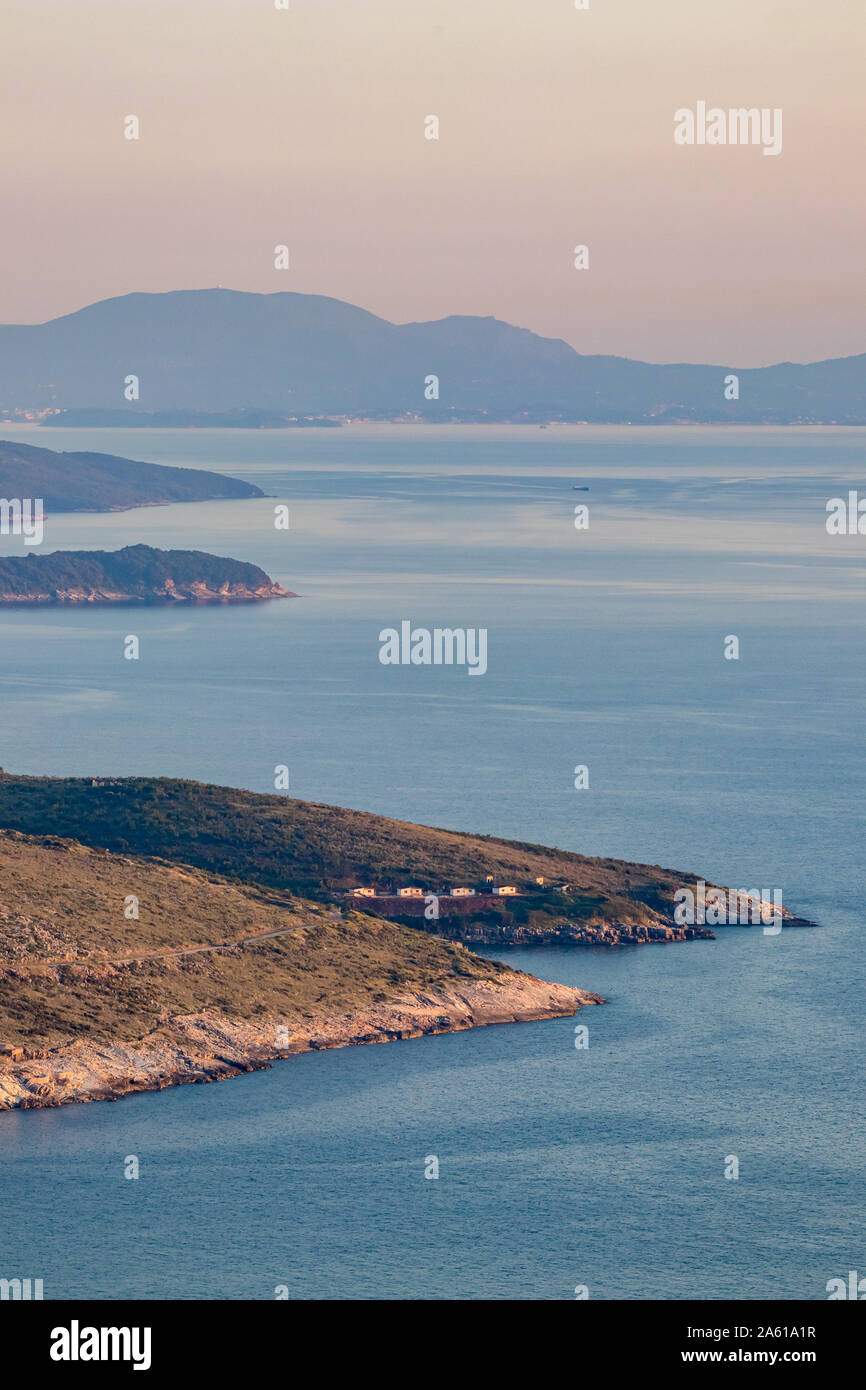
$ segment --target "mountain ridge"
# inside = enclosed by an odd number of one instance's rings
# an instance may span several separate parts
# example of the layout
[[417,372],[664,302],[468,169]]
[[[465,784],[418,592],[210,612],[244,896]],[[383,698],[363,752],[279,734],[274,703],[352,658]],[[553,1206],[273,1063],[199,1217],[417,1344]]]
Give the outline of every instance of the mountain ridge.
[[[62,412],[126,412],[132,421],[171,411],[199,417],[242,411],[277,413],[288,423],[307,417],[478,421],[633,423],[866,423],[866,354],[753,368],[701,363],[652,364],[623,356],[579,353],[562,339],[547,338],[493,316],[449,315],[443,319],[396,324],[338,298],[285,291],[263,294],[221,288],[131,294],[96,302],[39,325],[0,325],[0,409],[63,421]],[[726,377],[738,377],[738,398],[726,399]],[[138,399],[124,399],[129,377],[138,379]],[[429,395],[437,377],[439,397]]]

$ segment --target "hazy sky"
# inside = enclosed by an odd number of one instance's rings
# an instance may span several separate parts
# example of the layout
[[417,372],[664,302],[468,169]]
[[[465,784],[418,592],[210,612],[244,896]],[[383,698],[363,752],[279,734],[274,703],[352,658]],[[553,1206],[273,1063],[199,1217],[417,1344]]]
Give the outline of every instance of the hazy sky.
[[[658,361],[715,361],[746,366],[866,352],[864,141],[866,9],[862,0],[594,0],[586,12],[566,0],[294,0],[286,13],[265,0],[1,0],[0,149],[3,173],[1,322],[37,322],[116,294],[217,285],[260,291],[289,289],[337,296],[398,322],[463,313],[492,315],[569,342],[581,352],[611,352]],[[675,146],[673,112],[701,101],[722,107],[782,108],[784,148],[776,158],[753,146]],[[131,113],[140,118],[141,139],[125,140],[122,121]],[[273,247],[290,246],[290,270],[273,269]],[[590,270],[574,270],[573,247],[589,245]],[[432,113],[440,119],[440,140],[424,139],[424,121]]]

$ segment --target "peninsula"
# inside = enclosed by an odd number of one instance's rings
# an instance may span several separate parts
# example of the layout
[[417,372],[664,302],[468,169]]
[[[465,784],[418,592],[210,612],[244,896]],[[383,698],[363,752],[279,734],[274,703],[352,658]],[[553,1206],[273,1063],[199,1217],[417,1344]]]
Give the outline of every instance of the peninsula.
[[115,551],[58,551],[44,556],[31,552],[23,557],[0,557],[0,603],[14,605],[140,603],[213,603],[250,602],[297,596],[272,580],[263,570],[252,564],[199,551],[157,549],[146,545],[134,545]]
[[186,866],[88,848],[73,840],[0,831],[0,1111],[121,1097],[133,1092],[222,1079],[265,1067],[275,1059],[306,1051],[389,1041],[486,1025],[571,1016],[580,1006],[605,1002],[596,994],[544,981],[473,954],[465,948],[353,910],[341,911],[284,892],[258,889]]
[[[33,835],[61,835],[110,852],[142,854],[184,864],[263,889],[283,891],[336,907],[354,907],[415,930],[479,945],[568,944],[587,946],[660,943],[712,938],[715,932],[699,922],[689,925],[676,920],[677,895],[687,889],[699,900],[702,881],[692,874],[518,842],[408,823],[378,815],[281,796],[169,778],[63,778],[12,776],[0,771],[0,826]],[[810,925],[783,908],[784,926]]]
[[86,511],[103,512],[182,502],[263,497],[263,491],[255,485],[205,470],[154,464],[106,454],[90,452],[59,452],[14,441],[0,440],[0,498],[40,499],[45,513]]
[[[569,1017],[585,1005],[605,1003],[598,994],[540,979],[469,951],[464,943],[611,946],[715,937],[704,925],[679,926],[673,909],[677,895],[708,887],[691,874],[392,820],[385,817],[271,795],[167,778],[52,778],[9,775],[0,769],[0,1110],[119,1098],[131,1092],[236,1076],[298,1052],[416,1037],[492,1024]],[[811,925],[784,910],[784,926]]]

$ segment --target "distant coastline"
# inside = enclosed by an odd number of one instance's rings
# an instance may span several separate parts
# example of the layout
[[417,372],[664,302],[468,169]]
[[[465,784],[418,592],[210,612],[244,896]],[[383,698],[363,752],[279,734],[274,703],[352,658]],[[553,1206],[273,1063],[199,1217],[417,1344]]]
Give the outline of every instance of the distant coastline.
[[73,512],[118,512],[145,506],[168,505],[174,503],[261,498],[265,495],[256,485],[207,470],[157,464],[91,451],[57,451],[16,440],[0,439],[0,499],[38,499],[42,514]]
[[246,431],[255,430],[274,432],[301,429],[340,429],[363,426],[423,427],[442,428],[450,425],[477,428],[524,428],[528,430],[564,428],[686,429],[691,428],[738,429],[866,429],[866,419],[853,421],[841,420],[792,419],[783,421],[678,418],[674,417],[630,420],[536,419],[483,418],[454,416],[431,418],[417,416],[321,417],[302,420],[258,421],[252,416],[241,421],[215,415],[191,413],[169,419],[162,415],[130,414],[107,412],[69,412],[38,419],[21,420],[1,419],[0,428],[7,429],[23,426],[107,431],[130,430]]

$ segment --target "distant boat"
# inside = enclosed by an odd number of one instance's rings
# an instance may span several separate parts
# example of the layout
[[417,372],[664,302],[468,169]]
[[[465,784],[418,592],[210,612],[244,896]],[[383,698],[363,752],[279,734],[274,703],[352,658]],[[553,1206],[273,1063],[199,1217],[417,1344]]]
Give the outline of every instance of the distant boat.
[[573,490],[582,491],[588,491],[590,490],[588,486],[577,485],[573,485]]

